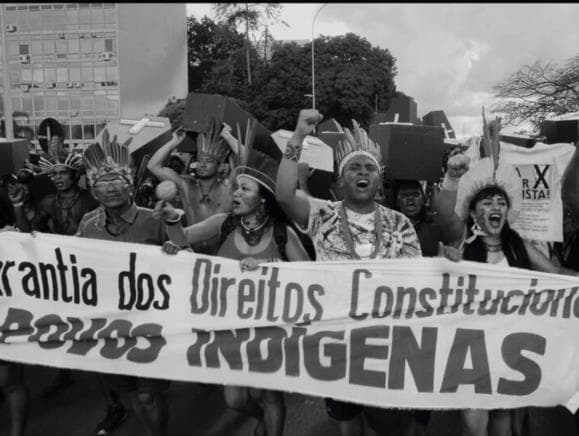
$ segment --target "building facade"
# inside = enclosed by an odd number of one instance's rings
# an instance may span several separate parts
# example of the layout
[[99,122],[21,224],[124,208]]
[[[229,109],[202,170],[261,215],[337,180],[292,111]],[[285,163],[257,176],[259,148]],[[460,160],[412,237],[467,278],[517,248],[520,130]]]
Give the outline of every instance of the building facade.
[[36,139],[40,122],[47,117],[55,118],[64,126],[66,143],[86,143],[91,141],[109,120],[124,118],[140,119],[145,114],[156,115],[171,98],[184,98],[187,94],[187,37],[185,4],[45,3],[2,3],[0,7],[1,26],[0,39],[0,115],[2,122],[0,136],[26,136]]

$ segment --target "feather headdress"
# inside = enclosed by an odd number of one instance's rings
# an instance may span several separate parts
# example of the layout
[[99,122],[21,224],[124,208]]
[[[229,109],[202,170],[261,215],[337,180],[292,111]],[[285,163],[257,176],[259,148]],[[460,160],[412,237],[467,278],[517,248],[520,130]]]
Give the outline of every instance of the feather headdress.
[[273,158],[268,155],[257,150],[253,146],[257,121],[248,120],[243,143],[240,139],[242,136],[239,124],[237,126],[238,150],[235,163],[234,173],[236,178],[243,175],[251,178],[266,188],[273,194],[275,192],[278,164]]
[[381,162],[382,162],[380,146],[371,139],[369,137],[366,131],[354,120],[352,120],[353,125],[353,129],[343,128],[338,124],[337,126],[340,132],[344,134],[343,138],[339,140],[334,152],[334,157],[338,170],[338,174],[341,174],[348,161],[354,157],[360,155],[365,155],[374,160],[378,168],[382,169]]
[[222,128],[214,118],[210,120],[208,131],[199,133],[197,140],[197,148],[198,154],[205,154],[215,158],[219,163],[223,162],[229,153],[230,149],[226,142],[220,136]]
[[130,137],[125,143],[121,144],[117,142],[116,134],[111,142],[109,139],[109,132],[105,129],[102,136],[102,145],[98,143],[91,144],[84,152],[83,159],[86,167],[87,175],[91,186],[102,176],[110,174],[116,174],[126,179],[129,183],[133,184],[133,173],[131,165],[131,157],[128,146],[132,140]]
[[82,169],[83,165],[82,155],[72,150],[68,153],[64,148],[62,138],[54,136],[51,141],[46,154],[40,157],[37,167],[40,173],[50,173],[56,166],[63,166],[74,171],[78,171]]
[[482,158],[461,177],[458,184],[455,212],[461,219],[466,220],[469,215],[469,207],[472,200],[482,189],[495,186],[504,191],[509,201],[508,222],[512,225],[516,220],[520,212],[522,199],[521,195],[522,187],[521,180],[513,166],[505,162],[499,161],[500,145],[499,141],[500,119],[496,119],[487,124],[483,109],[483,135],[481,145]]

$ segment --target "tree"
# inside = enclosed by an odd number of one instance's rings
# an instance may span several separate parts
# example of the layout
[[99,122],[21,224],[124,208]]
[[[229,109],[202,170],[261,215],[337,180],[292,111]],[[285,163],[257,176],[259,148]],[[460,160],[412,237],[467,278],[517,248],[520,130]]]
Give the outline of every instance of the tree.
[[[214,8],[219,22],[236,26],[242,22],[245,27],[245,47],[246,57],[247,83],[252,86],[251,59],[250,48],[251,46],[250,33],[256,33],[263,25],[264,31],[264,40],[266,45],[268,41],[268,29],[270,24],[274,22],[279,22],[287,26],[287,23],[281,19],[281,12],[282,6],[278,3],[217,3]],[[267,46],[263,52],[266,56]]]
[[234,26],[226,23],[217,23],[207,17],[203,17],[199,22],[193,17],[187,17],[187,24],[188,52],[188,70],[189,92],[201,90],[205,81],[211,76],[212,69],[218,64],[229,61],[236,53],[242,53],[244,46],[244,37],[236,30]]
[[[363,126],[368,127],[375,109],[376,100],[380,111],[386,110],[395,91],[394,77],[396,73],[395,59],[388,50],[372,46],[366,39],[351,33],[342,36],[330,37],[322,37],[315,40],[316,96],[317,108],[327,118],[334,118],[343,125],[350,126],[353,118]],[[278,45],[273,53],[270,63],[264,68],[263,81],[260,92],[251,102],[253,112],[269,129],[291,128],[296,121],[299,109],[311,103],[305,96],[311,92],[311,45],[301,46],[295,43],[287,43]]]
[[493,88],[498,97],[506,100],[493,106],[493,112],[504,113],[504,122],[516,125],[528,120],[536,127],[539,127],[543,120],[550,115],[558,115],[579,110],[579,55],[568,60],[561,65],[553,63],[538,61],[531,65],[527,65],[506,79],[497,84]]

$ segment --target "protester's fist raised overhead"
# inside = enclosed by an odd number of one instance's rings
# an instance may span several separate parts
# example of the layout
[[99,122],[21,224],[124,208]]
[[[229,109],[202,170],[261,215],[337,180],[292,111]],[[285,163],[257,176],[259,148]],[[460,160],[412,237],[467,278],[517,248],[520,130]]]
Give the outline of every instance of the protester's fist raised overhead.
[[302,139],[306,136],[313,132],[316,126],[323,118],[322,114],[318,110],[312,109],[304,109],[300,111],[298,120],[295,131],[295,135]]
[[470,158],[468,156],[461,154],[455,155],[450,157],[447,164],[447,172],[449,176],[455,178],[459,178],[468,171],[470,162]]

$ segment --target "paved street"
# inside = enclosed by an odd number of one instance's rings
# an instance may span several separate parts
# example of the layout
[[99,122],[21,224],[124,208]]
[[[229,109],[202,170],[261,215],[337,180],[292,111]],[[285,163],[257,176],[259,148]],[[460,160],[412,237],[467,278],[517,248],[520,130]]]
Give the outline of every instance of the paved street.
[[[62,393],[49,400],[41,398],[39,394],[53,376],[55,370],[31,366],[26,368],[27,383],[31,390],[32,399],[27,435],[74,436],[94,434],[94,428],[104,412],[105,402],[99,390],[99,384],[93,374],[74,372],[75,383]],[[251,436],[255,422],[225,407],[221,388],[213,385],[203,385],[173,382],[168,392],[170,408],[169,436]],[[337,425],[326,417],[323,399],[294,394],[286,394],[287,414],[285,436],[304,436],[337,435]],[[553,409],[533,409],[532,424],[533,430],[530,436],[578,436],[574,430],[572,417],[561,408]],[[434,412],[428,430],[428,436],[452,436],[459,434],[458,412]],[[116,436],[141,435],[140,427],[133,414],[112,434]],[[7,404],[3,404],[0,420],[0,436],[9,434]],[[397,435],[394,423],[390,435]]]

